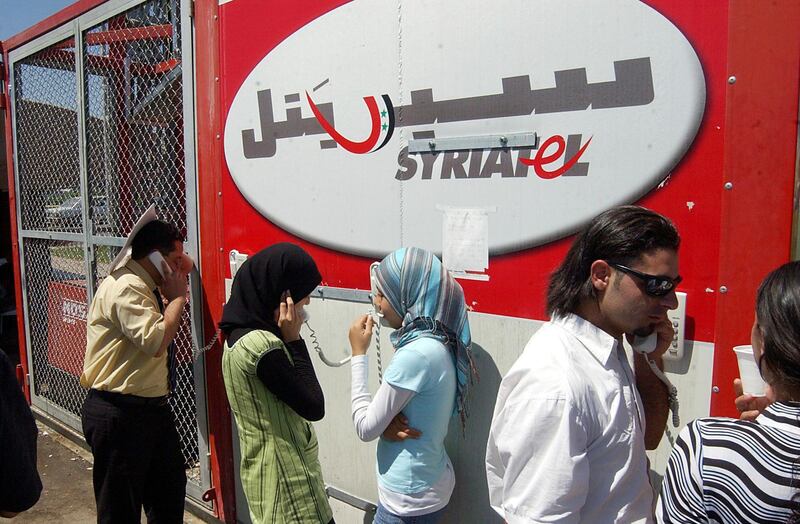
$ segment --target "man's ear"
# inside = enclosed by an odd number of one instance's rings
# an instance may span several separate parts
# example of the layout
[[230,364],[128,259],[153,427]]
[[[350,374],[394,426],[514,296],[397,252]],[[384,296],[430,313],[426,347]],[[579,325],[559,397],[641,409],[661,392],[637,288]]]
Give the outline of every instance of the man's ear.
[[590,279],[593,289],[598,292],[604,292],[610,284],[611,274],[611,268],[605,260],[595,260],[590,267]]

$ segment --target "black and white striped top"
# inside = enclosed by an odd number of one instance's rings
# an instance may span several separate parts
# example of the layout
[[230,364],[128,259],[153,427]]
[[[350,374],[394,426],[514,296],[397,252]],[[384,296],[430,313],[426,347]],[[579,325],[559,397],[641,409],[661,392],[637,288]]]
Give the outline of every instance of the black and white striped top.
[[790,500],[800,488],[800,402],[776,402],[771,405],[753,422],[724,418],[703,418],[689,423],[681,432],[671,454],[656,510],[657,521],[661,523],[688,523],[703,522],[726,523],[769,523],[786,522],[791,513]]

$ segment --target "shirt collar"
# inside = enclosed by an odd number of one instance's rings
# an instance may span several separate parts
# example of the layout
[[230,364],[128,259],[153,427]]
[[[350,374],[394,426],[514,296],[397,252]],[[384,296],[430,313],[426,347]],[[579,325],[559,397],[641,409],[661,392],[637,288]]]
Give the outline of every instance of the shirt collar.
[[607,365],[610,356],[616,351],[619,341],[604,331],[585,319],[575,314],[569,313],[563,316],[553,318],[552,323],[560,326],[569,332],[574,336],[586,347],[588,351],[600,361],[603,365]]
[[776,401],[765,408],[756,420],[760,424],[766,426],[775,427],[782,430],[800,434],[800,402]]
[[148,272],[138,263],[135,260],[131,259],[125,265],[128,269],[143,280],[148,288],[154,291],[158,286]]

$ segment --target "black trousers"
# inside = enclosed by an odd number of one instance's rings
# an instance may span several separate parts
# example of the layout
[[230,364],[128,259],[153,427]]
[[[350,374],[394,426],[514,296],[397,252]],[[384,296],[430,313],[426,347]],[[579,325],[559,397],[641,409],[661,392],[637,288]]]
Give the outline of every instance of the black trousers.
[[131,397],[110,395],[91,390],[83,406],[82,423],[84,434],[94,456],[93,484],[97,508],[97,523],[139,524],[143,506],[150,524],[182,524],[186,483],[185,466],[173,417],[168,405],[136,405],[127,401]]

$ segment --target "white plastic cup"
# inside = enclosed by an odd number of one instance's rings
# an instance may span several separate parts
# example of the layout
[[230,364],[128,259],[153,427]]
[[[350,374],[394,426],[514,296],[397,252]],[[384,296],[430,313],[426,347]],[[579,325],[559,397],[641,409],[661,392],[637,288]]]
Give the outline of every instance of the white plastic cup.
[[765,396],[767,384],[763,380],[759,371],[754,355],[752,345],[742,345],[733,347],[733,349],[737,357],[741,381],[744,393],[756,397],[760,397]]

